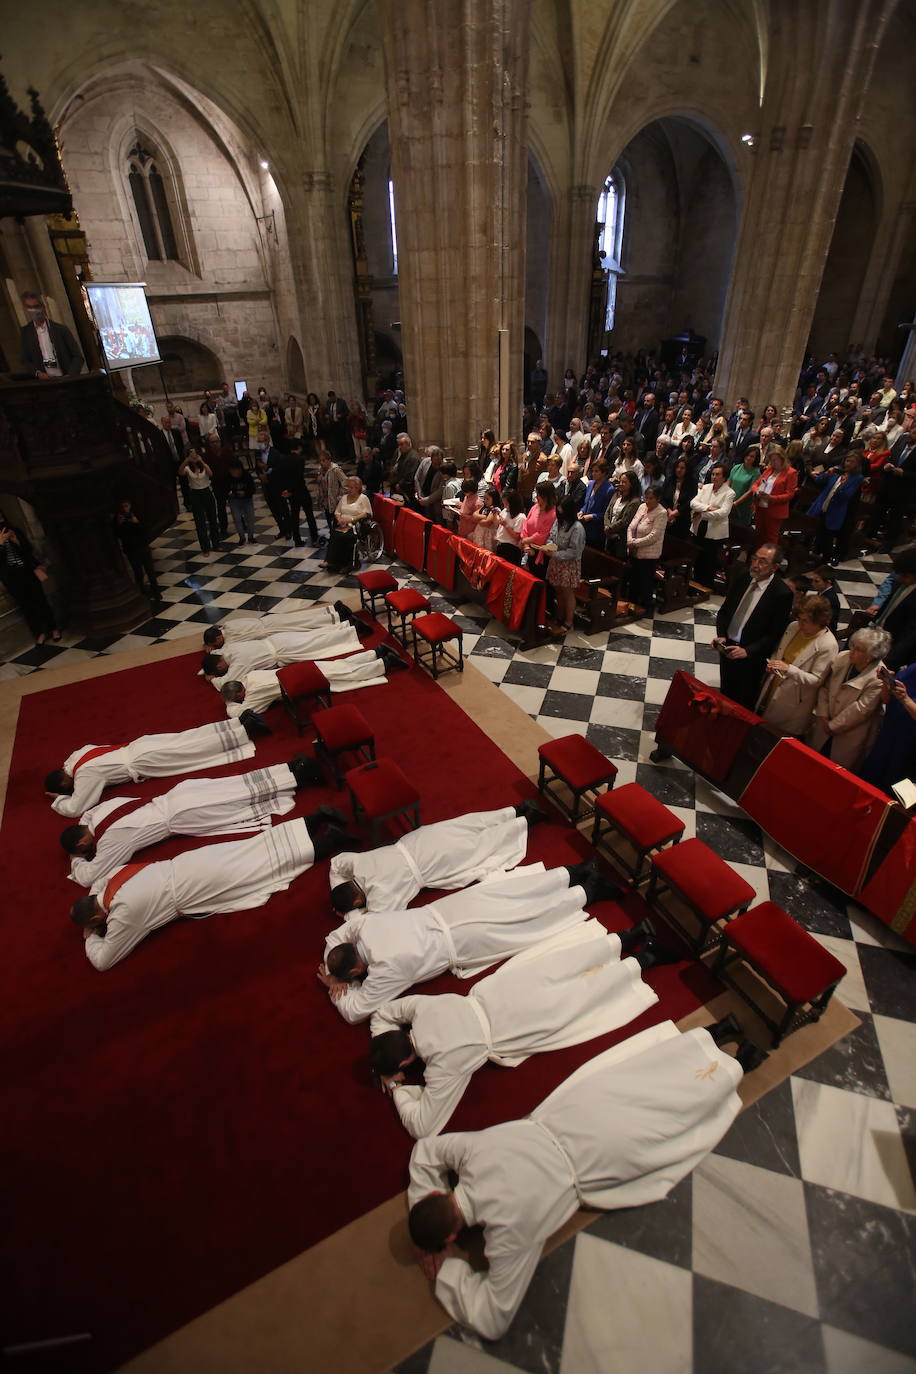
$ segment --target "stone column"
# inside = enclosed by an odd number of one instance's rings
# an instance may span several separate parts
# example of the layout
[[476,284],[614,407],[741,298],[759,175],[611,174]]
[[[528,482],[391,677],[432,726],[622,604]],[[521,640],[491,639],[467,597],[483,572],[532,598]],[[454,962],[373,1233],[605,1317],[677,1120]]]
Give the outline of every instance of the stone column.
[[551,268],[548,300],[547,349],[548,389],[554,391],[559,388],[566,368],[571,367],[578,377],[592,360],[586,356],[597,204],[600,188],[587,185],[575,185],[554,208],[554,229],[551,248]]
[[[909,198],[900,202],[894,211],[883,218],[873,243],[871,255],[850,335],[850,342],[861,345],[869,353],[875,349],[901,260],[913,240],[916,200]],[[911,188],[916,188],[915,176]]]
[[351,403],[364,399],[357,325],[353,260],[345,194],[327,170],[303,172],[286,208],[286,226],[298,302],[300,322],[298,336],[301,344],[308,390],[316,392],[323,401],[330,388]]
[[510,381],[509,414],[517,430],[522,405],[527,158],[525,97],[529,43],[530,5],[518,0],[378,0],[386,67],[393,180],[395,184],[403,354],[411,434],[417,444],[440,443],[460,458],[482,428],[497,425],[499,392],[498,331],[508,330]]
[[[769,402],[779,407],[791,405],[805,351],[862,104],[882,36],[897,0],[865,0],[854,6],[843,0],[773,0],[770,11],[767,78],[749,188],[739,236],[732,286],[726,312],[714,390],[731,404],[739,394],[746,394],[757,411]],[[800,60],[799,54],[819,54],[816,63]]]

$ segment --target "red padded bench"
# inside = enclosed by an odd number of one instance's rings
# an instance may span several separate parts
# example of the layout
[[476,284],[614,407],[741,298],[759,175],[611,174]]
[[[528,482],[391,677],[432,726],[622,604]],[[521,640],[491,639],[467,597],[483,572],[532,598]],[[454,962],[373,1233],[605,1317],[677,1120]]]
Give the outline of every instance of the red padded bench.
[[[641,882],[649,853],[670,844],[678,844],[686,824],[639,784],[633,782],[597,796],[592,834],[592,846],[604,848],[613,861],[635,882]],[[610,837],[616,833],[623,837],[635,852],[636,862],[631,864],[626,854],[611,844]]]
[[388,572],[384,570],[373,570],[357,574],[356,578],[359,588],[361,610],[368,609],[373,617],[377,618],[376,605],[376,598],[385,598],[385,595],[398,589],[398,584],[395,578]]
[[[410,647],[408,643],[408,629],[410,621],[421,613],[425,615],[430,611],[430,600],[415,589],[403,588],[385,594],[384,600],[386,611],[388,632],[406,649]],[[392,619],[397,616],[397,623]]]
[[[416,662],[428,670],[435,680],[444,671],[454,668],[463,673],[463,631],[453,620],[438,611],[429,614],[415,617],[412,622],[413,655]],[[446,644],[457,639],[457,654],[447,651]]]
[[304,722],[299,711],[299,704],[310,703],[310,715],[319,707],[329,707],[331,694],[330,685],[324,674],[313,661],[307,660],[286,665],[277,671],[281,702],[290,715],[300,736],[304,733]]
[[336,705],[313,715],[312,724],[316,732],[315,755],[326,767],[339,787],[344,780],[338,761],[342,755],[353,753],[366,762],[375,759],[375,747],[373,730],[359,710],[351,705]]
[[[589,801],[582,810],[583,801],[589,793],[596,797],[598,788],[606,785],[612,787],[618,772],[617,767],[582,735],[574,734],[538,746],[539,764],[538,789],[546,796],[575,824],[593,814],[594,807]],[[569,804],[558,791],[558,783],[562,783],[572,794],[573,800]]]
[[[748,1003],[774,1033],[774,1047],[778,1046],[784,1037],[804,1025],[818,1021],[846,972],[845,966],[778,906],[767,900],[739,916],[726,927],[713,971]],[[776,993],[785,1005],[785,1012],[779,1021],[773,1019],[754,997],[748,987],[734,978],[734,964],[744,964]]]
[[403,815],[409,828],[417,829],[420,824],[420,795],[393,760],[382,758],[349,771],[344,779],[350,794],[355,821],[368,828],[373,848],[380,842],[380,830],[385,823]]
[[[717,926],[748,908],[756,895],[755,890],[701,840],[692,838],[652,855],[650,883],[646,895],[646,902],[676,929],[698,956],[717,945],[724,936]],[[699,932],[691,931],[663,898],[667,893],[679,898],[690,910],[699,926]]]

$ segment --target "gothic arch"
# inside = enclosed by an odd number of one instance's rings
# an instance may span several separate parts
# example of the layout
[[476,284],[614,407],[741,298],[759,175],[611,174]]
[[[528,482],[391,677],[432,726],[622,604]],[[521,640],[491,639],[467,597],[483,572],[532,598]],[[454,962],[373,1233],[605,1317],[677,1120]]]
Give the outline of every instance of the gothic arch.
[[290,335],[287,343],[286,362],[286,375],[288,388],[293,394],[304,395],[307,391],[307,385],[304,362],[301,346],[295,336]]
[[215,352],[198,340],[186,336],[162,334],[158,339],[162,364],[158,367],[147,367],[134,370],[132,377],[138,396],[157,397],[163,394],[163,379],[167,393],[177,395],[189,393],[198,395],[207,389],[218,390],[224,377],[223,365]]

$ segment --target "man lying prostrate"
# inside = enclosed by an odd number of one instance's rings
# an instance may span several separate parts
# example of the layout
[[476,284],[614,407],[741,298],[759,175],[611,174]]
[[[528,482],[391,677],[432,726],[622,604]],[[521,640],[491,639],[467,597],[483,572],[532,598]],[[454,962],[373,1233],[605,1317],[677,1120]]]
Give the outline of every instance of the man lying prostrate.
[[[734,1016],[713,1026],[680,1034],[670,1020],[650,1028],[585,1063],[527,1117],[477,1132],[428,1137],[415,1144],[410,1163],[409,1228],[426,1274],[435,1281],[435,1295],[452,1318],[491,1340],[503,1336],[514,1318],[540,1258],[544,1242],[583,1205],[603,1210],[659,1201],[719,1143],[741,1108],[736,1085],[767,1056],[744,1040],[735,1060],[718,1047],[743,1036]],[[460,1231],[476,1225],[483,1226],[488,1270],[475,1273],[453,1245]],[[459,1177],[453,1192],[448,1187],[449,1170]]]
[[[487,1061],[514,1068],[532,1054],[563,1048],[616,1030],[649,1009],[659,998],[641,979],[641,969],[680,958],[662,949],[647,922],[620,935],[608,933],[600,922],[591,918],[516,955],[475,985],[468,994],[412,995],[384,1005],[371,1018],[370,1066],[384,1090],[391,1095],[403,1125],[414,1138],[436,1134],[446,1125],[475,1071]],[[423,1086],[404,1081],[421,1069]],[[625,958],[640,946],[640,954]]]
[[[326,661],[316,661],[316,666],[325,676],[333,694],[386,684],[388,672],[409,668],[409,664],[394,651],[383,645],[374,650],[353,654],[345,658]],[[281,691],[276,670],[262,671],[254,670],[240,679],[221,680],[220,689],[229,717],[240,717],[251,711],[257,715],[280,699]]]
[[74,818],[96,803],[106,787],[149,778],[194,772],[210,767],[218,767],[253,757],[255,750],[252,740],[260,734],[272,732],[253,713],[242,712],[237,720],[208,724],[174,734],[145,735],[124,746],[89,745],[75,751],[66,759],[62,768],[47,775],[44,781],[45,794],[53,798],[52,807],[58,814]]
[[273,669],[292,663],[360,652],[362,638],[374,633],[368,626],[360,625],[360,633],[353,624],[346,622],[304,632],[277,632],[268,638],[244,640],[230,643],[203,656],[200,673],[218,689],[230,678],[242,678],[251,672]]
[[300,632],[333,626],[342,621],[355,621],[354,613],[342,601],[332,604],[325,603],[294,610],[268,612],[257,616],[232,616],[206,629],[203,635],[204,648],[211,651],[243,641],[269,638],[277,632]]
[[172,835],[211,836],[270,828],[273,817],[288,813],[294,807],[294,794],[300,787],[323,785],[323,773],[316,763],[300,753],[287,763],[227,778],[197,778],[184,781],[147,804],[136,798],[118,797],[99,803],[82,814],[78,824],[67,827],[60,835],[61,846],[72,858],[70,878],[82,886],[91,888],[129,861],[133,854]]
[[546,870],[538,864],[491,876],[479,884],[421,908],[374,914],[359,912],[328,935],[318,976],[341,1015],[350,1023],[360,1022],[413,986],[449,971],[464,978],[587,919],[585,907],[593,902],[619,897],[621,888],[603,878],[592,862]]
[[494,872],[512,869],[525,858],[529,826],[547,818],[533,800],[516,805],[418,827],[393,844],[364,853],[342,853],[333,858],[329,872],[332,907],[343,916],[356,909],[371,912],[405,909],[424,887],[458,891]]
[[307,816],[285,822],[253,838],[198,848],[167,861],[128,864],[97,885],[91,895],[80,898],[71,909],[72,920],[83,929],[87,958],[101,972],[122,960],[149,932],[182,916],[195,917],[259,908],[276,892],[284,890],[316,861],[336,851],[353,839],[340,828],[347,818],[332,807],[321,807]]

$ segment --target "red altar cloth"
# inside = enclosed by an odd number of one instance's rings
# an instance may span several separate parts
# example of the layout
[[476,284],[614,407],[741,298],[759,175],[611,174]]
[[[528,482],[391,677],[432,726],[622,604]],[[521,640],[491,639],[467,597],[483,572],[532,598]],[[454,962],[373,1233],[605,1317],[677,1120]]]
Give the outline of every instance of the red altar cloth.
[[916,944],[916,818],[910,818],[902,834],[895,841],[890,851],[879,864],[873,876],[866,882],[857,895],[861,902],[900,936],[912,944]]
[[656,736],[659,742],[671,750],[681,759],[715,782],[722,782],[731,770],[751,728],[759,724],[759,717],[713,688],[704,684],[680,669],[674,675],[656,724]]
[[447,590],[453,590],[455,586],[456,568],[456,557],[451,541],[452,537],[449,531],[440,525],[433,525],[430,530],[427,548],[426,570],[430,577],[441,587]]
[[849,895],[857,894],[862,884],[881,825],[890,804],[888,796],[796,740],[781,739],[765,759],[738,800],[743,808],[769,835],[802,862]]
[[394,539],[395,523],[401,509],[399,504],[380,494],[374,494],[371,499],[374,518],[381,528],[386,552],[391,556],[394,552]]
[[465,576],[475,590],[487,589],[486,604],[492,615],[513,630],[518,630],[522,625],[530,599],[537,597],[535,623],[543,623],[546,612],[546,588],[542,580],[457,535],[451,535],[451,543]]
[[422,570],[425,562],[426,535],[430,527],[430,521],[425,517],[407,508],[402,507],[398,515],[394,529],[394,553],[402,561],[417,570]]

